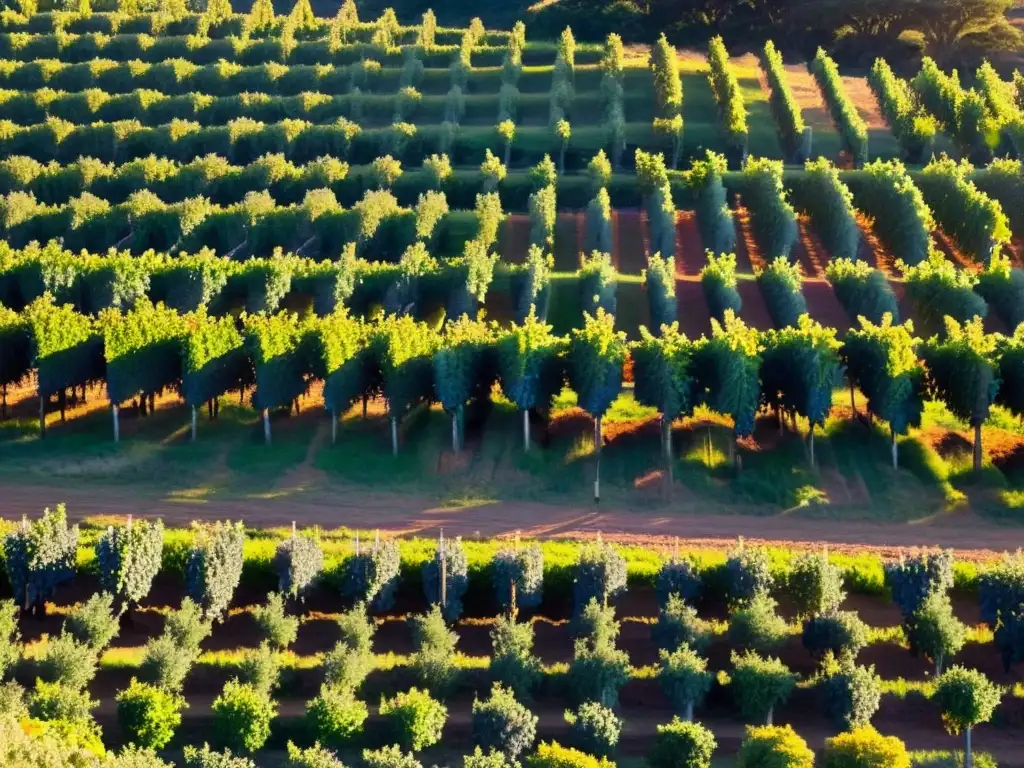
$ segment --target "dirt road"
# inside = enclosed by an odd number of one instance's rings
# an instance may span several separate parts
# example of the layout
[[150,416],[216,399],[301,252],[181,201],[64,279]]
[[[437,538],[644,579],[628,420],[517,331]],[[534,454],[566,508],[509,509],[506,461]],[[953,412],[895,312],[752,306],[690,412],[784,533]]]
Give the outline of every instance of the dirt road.
[[709,515],[633,511],[613,508],[575,507],[526,502],[489,502],[440,505],[422,497],[369,491],[348,486],[329,487],[306,491],[285,491],[262,497],[217,497],[195,500],[148,494],[129,487],[89,485],[76,488],[56,488],[0,483],[0,516],[11,518],[36,514],[45,506],[65,502],[73,519],[97,515],[126,515],[159,516],[176,525],[196,519],[242,518],[250,525],[286,525],[295,519],[299,524],[386,530],[398,534],[433,534],[442,526],[448,533],[472,537],[500,536],[518,531],[529,537],[584,537],[600,533],[611,538],[638,543],[665,544],[677,537],[686,545],[723,546],[741,535],[749,540],[808,546],[827,543],[834,550],[871,549],[890,554],[902,549],[925,546],[951,547],[966,557],[991,557],[996,553],[1024,546],[1024,529],[996,525],[968,512],[955,512],[907,524],[858,520],[814,519],[786,513],[773,516]]

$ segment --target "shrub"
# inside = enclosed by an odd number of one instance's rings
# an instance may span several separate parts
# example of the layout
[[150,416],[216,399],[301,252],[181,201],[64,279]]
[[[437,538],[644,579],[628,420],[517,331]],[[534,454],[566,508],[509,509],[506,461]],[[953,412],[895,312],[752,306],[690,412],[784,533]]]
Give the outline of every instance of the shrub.
[[68,723],[94,725],[91,712],[99,703],[91,699],[87,691],[68,687],[60,683],[50,683],[37,679],[28,703],[28,714],[37,719],[49,722],[64,722]]
[[802,631],[802,643],[809,652],[821,658],[827,653],[831,653],[840,658],[855,658],[860,651],[868,643],[869,628],[859,617],[857,613],[852,611],[832,611],[805,619]]
[[394,595],[397,588],[400,568],[400,558],[398,542],[393,540],[380,542],[378,537],[370,549],[365,551],[361,550],[357,541],[356,552],[347,562],[343,592],[344,596],[366,603],[378,611],[388,611],[394,606]]
[[343,764],[332,751],[323,747],[318,742],[311,747],[305,748],[299,748],[290,740],[287,745],[288,761],[288,768],[345,768]]
[[935,552],[924,552],[908,557],[901,556],[899,560],[883,562],[886,584],[891,593],[893,600],[905,618],[917,611],[930,595],[941,592],[947,592],[953,585],[953,554],[951,550]]
[[838,67],[822,48],[818,48],[816,56],[808,66],[820,88],[825,102],[843,140],[844,147],[851,155],[858,166],[866,162],[868,153],[868,136],[867,127],[854,104],[845,91]]
[[708,64],[710,85],[719,109],[719,118],[726,135],[726,143],[732,153],[742,157],[747,151],[747,115],[743,96],[735,74],[729,64],[729,58],[721,37],[717,36],[709,40]]
[[186,581],[190,597],[203,605],[206,617],[216,620],[226,611],[241,577],[243,559],[244,527],[241,522],[235,524],[219,521],[213,524],[203,524],[193,523],[194,543],[189,553],[186,564]]
[[987,269],[979,274],[975,290],[994,311],[999,319],[1009,328],[1015,328],[1024,321],[1024,269],[1012,266],[1008,256],[1000,254],[993,254]]
[[673,594],[685,601],[696,602],[701,595],[703,588],[703,581],[700,573],[690,560],[673,556],[665,561],[660,568],[655,581],[655,589],[660,607],[664,609],[668,604]]
[[911,649],[922,654],[934,663],[936,676],[941,675],[945,661],[960,651],[966,642],[967,627],[954,616],[949,596],[942,592],[935,592],[928,596],[920,607],[906,622],[906,629]]
[[767,554],[762,548],[749,548],[741,538],[738,543],[728,554],[725,567],[726,589],[727,598],[731,606],[739,606],[747,603],[760,594],[767,594],[772,587],[774,582]]
[[697,651],[682,643],[671,653],[664,650],[660,651],[660,665],[658,677],[661,688],[677,712],[688,721],[692,721],[695,706],[701,703],[711,688],[714,678],[712,673],[708,671],[707,660],[699,656]]
[[376,750],[363,750],[362,759],[367,768],[423,768],[421,764],[412,753],[405,754],[396,744]]
[[117,756],[108,756],[108,768],[170,768],[170,764],[165,762],[151,749],[143,749],[128,744]]
[[776,649],[784,642],[789,633],[788,624],[776,613],[776,601],[764,593],[755,595],[747,604],[736,609],[730,618],[728,637],[731,645],[742,650],[753,650],[763,654]]
[[592,598],[580,615],[572,624],[573,634],[577,637],[585,638],[591,646],[613,645],[620,632],[620,624],[616,621],[614,608],[599,603],[596,598]]
[[831,562],[826,551],[805,553],[794,559],[788,577],[788,592],[793,600],[799,616],[807,617],[837,610],[846,597],[843,587],[843,572],[840,567]]
[[671,651],[685,643],[699,652],[705,650],[712,640],[711,626],[699,617],[696,610],[676,595],[671,595],[667,604],[660,612],[656,623],[652,629],[652,638],[659,649]]
[[499,617],[491,632],[492,646],[492,654],[490,669],[494,680],[508,687],[520,698],[528,697],[543,673],[539,659],[533,655],[534,633],[532,623],[518,623],[514,617]]
[[440,741],[444,725],[447,718],[447,708],[442,704],[431,697],[429,693],[413,688],[406,692],[397,694],[391,699],[382,698],[379,711],[386,724],[389,733],[396,743],[403,748],[415,752],[435,744]]
[[732,661],[734,668],[731,674],[730,688],[742,715],[748,721],[766,721],[770,726],[774,708],[787,700],[795,685],[797,678],[781,661],[775,658],[764,658],[751,651],[741,656],[733,652]]
[[574,711],[567,710],[564,715],[570,730],[570,742],[577,748],[587,753],[603,757],[610,757],[617,747],[621,733],[623,722],[612,710],[596,702],[590,701],[582,704]]
[[474,744],[490,751],[499,751],[513,761],[517,760],[520,754],[532,745],[536,737],[536,730],[538,719],[531,711],[516,699],[513,691],[495,683],[487,700],[474,699],[472,710],[472,727]]
[[600,187],[588,204],[584,213],[584,252],[589,253],[595,251],[606,253],[610,253],[614,246],[612,224],[612,209],[610,196],[606,188]]
[[318,540],[310,535],[298,535],[293,531],[293,535],[279,544],[275,552],[274,567],[278,575],[278,591],[292,598],[302,598],[306,590],[311,586],[322,570],[324,557],[323,550]]
[[[468,585],[468,568],[466,555],[460,538],[446,540],[442,539],[439,549],[432,558],[424,563],[422,574],[424,594],[429,603],[441,605],[442,614],[447,621],[456,621],[461,615],[463,610],[462,599]],[[441,560],[443,556],[445,567],[445,594],[441,593]]]
[[145,646],[141,669],[141,674],[144,680],[167,691],[174,692],[180,691],[195,658],[195,651],[182,646],[166,633],[160,637],[151,639]]
[[412,666],[419,680],[431,691],[442,696],[454,683],[458,673],[455,663],[455,647],[459,636],[448,629],[439,607],[435,605],[427,614],[413,618],[413,632],[417,651],[413,659]]
[[781,257],[788,257],[798,237],[796,214],[787,199],[787,194],[782,180],[783,164],[779,161],[762,158],[749,158],[744,166],[742,179],[743,199],[750,213],[752,231],[762,255],[767,262]]
[[776,727],[770,726],[747,727],[746,736],[741,745],[737,758],[737,768],[814,768],[814,754],[803,739],[788,725]]
[[345,746],[363,732],[364,724],[369,714],[366,704],[356,699],[352,690],[323,684],[318,695],[307,704],[306,719],[317,739],[330,746],[337,747]]
[[884,59],[876,58],[868,77],[868,82],[878,101],[882,112],[892,131],[900,143],[908,162],[918,164],[931,155],[931,149],[937,129],[937,120],[926,112],[919,104],[908,83],[895,75]]
[[174,641],[178,646],[191,652],[197,653],[203,640],[208,637],[211,631],[211,626],[209,621],[203,619],[200,607],[190,598],[186,597],[182,601],[180,608],[176,611],[171,612],[167,615],[164,631],[165,635]]
[[255,763],[248,759],[232,755],[230,749],[219,752],[211,750],[208,745],[204,744],[202,750],[192,746],[185,746],[184,755],[186,764],[198,768],[256,768]]
[[862,261],[842,258],[832,258],[825,269],[825,276],[833,288],[840,303],[852,319],[863,315],[873,323],[880,323],[887,313],[898,322],[899,314],[898,301],[886,275],[881,271]]
[[473,754],[463,756],[463,768],[515,768],[519,765],[517,762],[509,760],[504,754],[496,750],[492,750],[485,754],[479,747],[476,747]]
[[569,667],[568,674],[568,685],[576,700],[580,702],[590,700],[596,701],[608,707],[614,707],[618,700],[618,691],[628,681],[630,668],[628,655],[623,651],[616,649],[611,642],[593,646],[585,640],[577,640],[574,647],[574,658]]
[[825,673],[819,685],[822,698],[823,711],[841,728],[855,728],[867,725],[880,706],[881,692],[881,680],[873,668],[855,665],[852,659],[848,658],[835,665],[827,658],[824,667]]
[[897,161],[885,161],[877,160],[864,166],[863,173],[846,177],[847,183],[853,193],[856,208],[873,218],[872,229],[889,252],[909,264],[915,264],[927,258],[934,223],[932,215],[921,194],[902,164]]
[[41,607],[60,585],[73,577],[77,554],[78,525],[68,527],[65,508],[61,503],[52,511],[48,508],[44,510],[42,517],[30,523],[25,518],[20,525],[6,535],[3,541],[5,569],[14,595],[24,596],[24,606],[32,608]]
[[213,717],[213,732],[218,741],[229,748],[249,752],[254,752],[263,746],[270,734],[270,722],[276,715],[276,707],[268,692],[231,679],[224,687],[223,691],[212,704]]
[[119,692],[116,698],[119,724],[131,743],[143,748],[161,749],[169,743],[181,722],[181,710],[188,706],[181,696],[157,687],[139,682],[133,678],[128,688]]
[[728,199],[722,176],[727,170],[727,162],[723,156],[707,151],[705,159],[692,161],[688,182],[694,199],[694,205],[703,248],[709,253],[728,253],[734,251],[736,239],[736,230],[732,212],[728,204]]
[[724,253],[716,255],[709,250],[706,255],[707,263],[700,272],[701,284],[711,317],[721,321],[728,310],[738,314],[742,306],[741,297],[737,289],[736,266],[736,256],[732,253]]
[[60,683],[70,689],[81,690],[85,688],[97,673],[97,655],[87,644],[78,641],[71,635],[65,633],[47,641],[42,656],[38,661],[38,669],[40,677],[47,682]]
[[788,261],[783,257],[778,257],[768,264],[766,268],[757,272],[756,278],[775,327],[796,326],[800,316],[807,313],[807,304],[802,292],[802,284],[801,269],[798,263]]
[[535,545],[526,548],[504,549],[497,552],[492,562],[491,568],[496,598],[501,610],[508,611],[520,608],[528,609],[535,608],[540,605],[543,595],[544,558],[542,549]]
[[654,740],[646,759],[647,764],[652,768],[710,768],[713,753],[717,746],[717,742],[712,732],[701,724],[681,721],[677,716],[672,721],[663,725],[657,725]]
[[77,607],[69,616],[66,627],[67,632],[97,653],[103,650],[116,635],[119,629],[119,618],[112,613],[113,599],[110,594],[103,592],[92,595],[84,604]]
[[286,615],[284,601],[282,594],[274,592],[269,595],[266,603],[253,609],[253,617],[259,626],[264,639],[274,648],[284,650],[296,640],[298,632],[299,618]]
[[17,622],[18,608],[13,600],[0,600],[0,681],[4,678],[7,672],[14,669],[21,657],[20,635]]
[[95,548],[99,571],[99,580],[102,589],[116,596],[119,606],[137,604],[148,595],[155,577],[160,568],[162,560],[164,529],[162,521],[130,520],[126,525],[117,527],[109,526],[96,543]]
[[825,768],[910,768],[911,760],[904,743],[895,736],[883,736],[870,726],[866,726],[826,739],[821,761]]
[[556,742],[541,742],[536,751],[526,758],[526,767],[531,768],[610,768],[614,765],[603,758],[599,758],[571,748],[564,747]]
[[239,681],[252,686],[258,690],[271,692],[277,687],[280,675],[281,661],[277,652],[265,641],[256,649],[251,649],[245,652],[239,666]]
[[341,631],[341,638],[334,648],[325,656],[324,662],[325,682],[330,686],[355,690],[362,684],[374,666],[374,658],[372,652],[372,638],[376,628],[366,613],[365,604],[359,603],[337,620]]
[[608,543],[600,541],[582,545],[573,588],[574,608],[574,615],[579,616],[582,610],[591,599],[595,598],[603,604],[626,588],[626,566],[624,558]]
[[810,151],[810,135],[805,126],[800,107],[789,86],[782,57],[772,42],[768,41],[764,46],[760,60],[761,67],[770,89],[770,106],[781,136],[782,142],[790,159],[798,162],[806,158]]

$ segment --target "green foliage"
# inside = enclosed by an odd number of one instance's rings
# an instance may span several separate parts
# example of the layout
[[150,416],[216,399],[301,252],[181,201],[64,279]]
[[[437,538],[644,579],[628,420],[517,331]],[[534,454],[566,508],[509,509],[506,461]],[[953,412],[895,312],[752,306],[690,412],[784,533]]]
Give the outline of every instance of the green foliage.
[[897,77],[884,59],[876,58],[868,76],[868,82],[877,99],[883,115],[902,148],[907,162],[914,164],[922,163],[931,153],[938,126],[937,120],[920,106],[908,82]]
[[337,757],[334,752],[315,743],[312,747],[304,748],[298,747],[290,740],[287,745],[288,755],[288,768],[344,768],[343,764]]
[[768,594],[774,583],[767,551],[760,547],[751,547],[741,538],[728,553],[725,566],[726,578],[726,594],[731,607],[741,607],[748,604],[756,598]]
[[53,595],[57,587],[73,577],[79,530],[77,525],[68,527],[65,506],[60,504],[53,510],[45,509],[42,516],[30,523],[24,517],[20,525],[6,535],[3,541],[5,570],[13,592],[26,609],[34,607]]
[[782,328],[795,326],[807,312],[807,304],[802,292],[802,274],[800,266],[797,262],[789,262],[785,256],[778,256],[763,269],[756,272],[756,278],[769,313],[776,326]]
[[626,334],[614,330],[615,317],[599,307],[595,315],[584,313],[584,327],[572,329],[566,359],[569,384],[577,394],[580,407],[598,420],[605,414],[621,390],[622,372],[627,352]]
[[498,618],[491,632],[492,652],[490,670],[494,680],[507,687],[519,698],[528,698],[542,674],[541,662],[533,655],[534,635],[533,625],[528,622],[517,622],[514,616],[503,616]]
[[870,726],[864,726],[826,739],[822,759],[823,768],[911,768],[911,758],[903,742],[895,736],[883,736]]
[[406,692],[397,694],[390,699],[381,698],[380,715],[385,721],[389,734],[400,747],[415,752],[436,744],[441,738],[442,730],[447,717],[447,708],[424,691],[413,688]]
[[552,327],[538,320],[532,310],[521,324],[513,325],[499,337],[497,344],[497,361],[498,377],[504,394],[520,410],[545,407],[562,388],[562,375],[559,357],[566,344],[563,339],[552,334]]
[[660,336],[652,336],[645,327],[641,326],[641,339],[633,344],[630,351],[634,373],[634,397],[638,403],[656,408],[669,423],[678,418],[691,415],[693,410],[695,378],[692,368],[693,344],[678,329],[678,325],[674,320],[669,324],[662,324]]
[[818,686],[822,697],[822,709],[838,726],[847,729],[857,728],[867,726],[879,707],[881,698],[881,678],[876,674],[873,666],[867,667],[856,665],[850,656],[835,664],[830,657],[825,659],[824,674]]
[[164,534],[163,521],[131,520],[123,526],[109,526],[95,544],[96,559],[99,564],[99,578],[101,587],[115,597],[119,606],[129,606],[140,602],[148,595],[155,577],[161,566]]
[[188,404],[196,407],[241,385],[244,368],[248,363],[244,348],[244,339],[232,317],[212,318],[202,310],[189,317],[189,328],[183,342],[182,361],[182,394]]
[[281,659],[278,652],[270,644],[264,639],[258,648],[245,650],[239,664],[239,670],[238,681],[261,691],[272,692],[278,685],[281,669]]
[[697,348],[694,359],[694,369],[697,373],[698,402],[702,402],[714,411],[730,416],[734,422],[734,434],[738,437],[750,434],[754,427],[754,420],[760,397],[759,371],[760,365],[760,344],[758,331],[749,328],[730,310],[725,310],[722,323],[712,318],[712,333],[710,339]]
[[977,283],[973,289],[995,313],[998,318],[1008,327],[1014,329],[1024,321],[1024,270],[1012,265],[1008,256],[1001,254],[993,254],[986,270],[977,275]]
[[726,137],[726,144],[731,152],[741,157],[746,154],[748,129],[747,124],[747,114],[742,93],[735,74],[729,63],[729,57],[721,37],[717,36],[710,39],[708,51],[709,82],[719,109],[719,118]]
[[823,426],[831,410],[833,389],[840,376],[839,344],[835,329],[823,327],[805,314],[801,314],[796,326],[770,331],[765,334],[761,368],[762,388],[766,405],[785,411],[793,411],[808,419],[812,427]]
[[492,750],[485,754],[478,746],[471,755],[465,755],[463,758],[463,768],[512,768],[515,764],[507,758],[507,756],[497,750]]
[[493,154],[488,147],[485,151],[485,158],[480,167],[480,171],[484,178],[483,191],[487,193],[496,191],[500,183],[506,178],[507,172],[507,168],[498,157]]
[[421,764],[412,753],[403,753],[398,744],[376,750],[364,750],[362,754],[363,763],[369,768],[422,768]]
[[91,712],[99,703],[90,699],[88,691],[70,687],[59,682],[49,683],[37,678],[34,690],[30,696],[28,704],[28,715],[36,719],[48,722],[59,728],[59,724],[83,725],[94,732],[98,731],[92,718]]
[[936,682],[936,687],[932,699],[941,711],[944,725],[949,732],[954,735],[967,731],[979,724],[989,722],[1004,692],[979,671],[958,666],[954,666],[945,672]]
[[322,685],[318,696],[307,704],[306,719],[316,738],[332,748],[346,746],[362,734],[369,712],[365,703],[356,699],[352,690],[340,686]]
[[[463,609],[462,598],[468,586],[468,567],[466,555],[460,537],[453,539],[441,540],[439,549],[432,558],[424,563],[422,574],[424,594],[429,603],[439,605],[446,621],[455,621],[460,617]],[[444,574],[444,589],[442,592],[442,566]],[[438,374],[437,379],[442,379]]]
[[254,752],[263,746],[270,734],[270,723],[277,713],[276,706],[268,692],[231,679],[224,687],[223,692],[213,701],[212,708],[214,714],[213,731],[217,740],[229,748],[247,752]]
[[664,650],[659,651],[660,663],[658,674],[660,686],[676,712],[682,715],[690,722],[693,718],[693,709],[700,704],[711,689],[714,679],[713,673],[708,670],[707,660],[702,657],[683,640],[672,652]]
[[955,617],[949,597],[943,592],[935,592],[929,595],[913,615],[906,620],[906,629],[911,649],[935,663],[936,675],[940,675],[945,662],[961,650],[966,643],[967,627]]
[[202,605],[206,619],[218,620],[226,611],[241,577],[245,532],[242,522],[217,521],[212,524],[193,523],[193,543],[186,560],[186,582],[190,597]]
[[682,108],[683,90],[678,65],[677,53],[674,47],[669,44],[663,33],[651,48],[650,64],[653,76],[655,96],[655,104],[659,114],[663,117],[672,117],[680,114]]
[[[371,547],[363,549],[357,540],[354,555],[348,559],[342,584],[342,594],[379,611],[388,611],[394,604],[394,595],[397,588],[400,565],[400,555],[398,542],[394,540],[380,541],[378,536]],[[396,337],[395,344],[400,343]]]
[[495,555],[491,565],[496,599],[502,610],[508,612],[522,608],[531,609],[540,605],[543,595],[544,558],[542,550],[534,545],[529,547],[499,550]]
[[556,742],[541,742],[535,752],[527,756],[525,764],[528,768],[611,768],[614,764],[605,759],[593,756],[572,748],[564,747]]
[[810,616],[804,621],[802,632],[802,643],[808,651],[820,657],[830,653],[840,659],[855,658],[862,648],[867,645],[869,637],[869,628],[859,617],[855,611],[841,611],[831,609],[821,613]]
[[[703,590],[703,583],[702,576],[694,563],[689,559],[675,554],[664,561],[655,580],[655,589],[660,607],[664,611],[674,595],[686,601],[696,601],[700,596]],[[636,355],[634,351],[634,371]]]
[[850,153],[858,167],[866,162],[868,153],[868,137],[867,128],[856,107],[845,91],[838,67],[820,46],[815,57],[808,66],[818,84],[833,120],[838,128],[846,151]]
[[788,156],[797,161],[807,158],[810,152],[810,134],[805,126],[800,108],[788,84],[782,57],[770,40],[765,43],[760,59],[760,63],[771,91],[770,103],[775,120]]
[[898,319],[898,301],[885,273],[862,261],[842,258],[832,258],[825,269],[825,276],[833,288],[839,301],[850,317],[864,317],[873,323],[880,323],[886,314]]
[[280,593],[273,592],[269,595],[265,604],[256,606],[251,614],[259,627],[264,640],[268,641],[271,646],[279,650],[284,650],[296,640],[298,632],[299,618],[286,615],[284,599]]
[[737,757],[737,768],[812,768],[814,764],[814,753],[803,739],[788,725],[776,727],[770,725],[758,727],[748,726]]
[[919,339],[913,337],[913,324],[894,325],[890,315],[884,315],[880,324],[875,324],[863,317],[859,318],[860,327],[852,329],[846,336],[840,354],[851,382],[857,386],[868,399],[868,409],[882,420],[888,423],[895,443],[895,435],[906,433],[910,427],[920,425],[923,408],[924,372],[917,354]]
[[575,641],[573,661],[569,664],[568,677],[568,686],[577,702],[594,701],[612,709],[617,705],[619,689],[628,681],[630,665],[627,653],[616,648],[613,641],[595,642],[586,638]]
[[601,757],[608,757],[614,754],[620,738],[623,722],[612,710],[596,702],[588,701],[583,703],[575,710],[566,710],[564,717],[569,727],[570,743],[584,752]]
[[994,632],[994,641],[1002,656],[1004,667],[1008,671],[1012,663],[1024,659],[1024,553],[1019,551],[1014,554],[1005,554],[996,566],[979,577],[978,592],[981,618]]
[[98,654],[107,647],[119,631],[119,616],[113,612],[113,600],[109,592],[94,593],[87,601],[74,609],[69,616],[66,625],[66,631]]
[[307,378],[311,367],[306,340],[311,327],[309,320],[301,320],[293,313],[283,312],[275,315],[248,315],[244,320],[244,331],[246,342],[256,375],[256,389],[253,396],[253,406],[258,410],[267,410],[291,405],[294,400],[307,389]]
[[1,600],[0,605],[0,680],[4,679],[7,673],[15,668],[21,656],[22,648],[19,641],[20,635],[17,622],[18,606],[13,600]]
[[710,644],[712,637],[710,625],[698,616],[696,609],[687,603],[680,595],[674,593],[669,595],[668,600],[659,613],[657,621],[652,630],[652,638],[659,649],[671,652],[684,643],[699,652],[705,650]]
[[201,750],[191,745],[185,747],[184,754],[186,765],[193,766],[197,768],[255,768],[255,763],[248,759],[233,755],[231,751],[227,749],[221,752],[211,750],[205,742]]
[[168,633],[147,642],[140,669],[144,680],[164,690],[172,692],[180,691],[196,655],[196,650],[181,646]]
[[581,546],[573,587],[574,617],[580,617],[584,609],[595,598],[602,606],[607,606],[609,600],[626,589],[627,584],[625,560],[612,545],[599,539]]
[[730,687],[734,699],[743,718],[748,721],[770,721],[774,708],[784,703],[789,697],[797,680],[797,676],[777,658],[764,658],[751,650],[741,656],[733,652],[731,658],[734,669],[730,674]]
[[432,609],[424,615],[413,617],[412,622],[414,639],[417,650],[412,661],[412,667],[418,678],[428,689],[438,695],[444,695],[454,684],[458,675],[458,670],[455,665],[455,647],[458,641],[458,635],[448,629],[439,605],[434,605]]
[[946,317],[946,340],[934,338],[922,345],[922,354],[928,373],[929,388],[934,397],[944,402],[954,415],[976,428],[975,468],[980,470],[980,426],[987,418],[999,387],[997,362],[995,356],[997,339],[984,331],[980,316],[962,325],[950,317]]
[[274,565],[278,575],[278,588],[282,594],[292,598],[300,598],[315,581],[323,568],[324,556],[323,550],[317,538],[312,535],[296,534],[278,544],[274,557]]
[[727,312],[738,313],[743,305],[737,288],[736,267],[736,257],[734,253],[723,253],[716,255],[709,250],[706,255],[707,262],[700,272],[701,284],[711,317],[721,322],[724,318]]
[[777,649],[788,637],[789,632],[787,623],[776,611],[776,601],[764,593],[757,593],[747,602],[733,611],[729,621],[728,637],[730,645],[742,650],[751,650],[763,654],[769,653]]
[[682,721],[675,717],[669,723],[656,725],[656,735],[646,758],[647,764],[652,768],[710,768],[712,756],[718,745],[713,733],[707,728],[696,723]]
[[989,108],[983,95],[974,89],[965,90],[961,87],[958,74],[946,75],[931,57],[925,56],[921,62],[921,69],[911,83],[925,109],[937,118],[945,132],[955,140],[962,154],[974,161],[985,162],[991,158],[992,152],[998,141],[998,120]]
[[393,418],[400,418],[409,410],[422,401],[430,398],[433,388],[431,369],[432,355],[438,344],[437,334],[426,324],[420,323],[407,316],[386,318],[372,332],[372,344],[376,347],[382,378],[383,392],[388,402],[389,415]]
[[877,160],[864,166],[863,173],[847,177],[847,183],[853,193],[856,207],[873,219],[872,229],[888,251],[908,264],[916,264],[928,258],[932,231],[935,225],[934,219],[919,190],[901,162]]
[[793,560],[788,577],[787,585],[799,616],[809,617],[837,610],[846,597],[846,593],[843,588],[843,571],[829,559],[827,549],[819,552],[805,552]]
[[357,603],[352,609],[342,614],[338,621],[341,638],[333,649],[325,656],[324,663],[325,680],[327,685],[336,688],[354,690],[360,686],[373,668],[372,639],[376,629],[374,622],[368,617],[365,603]]
[[909,557],[901,556],[898,560],[886,562],[884,566],[885,580],[893,600],[905,618],[915,614],[932,594],[946,594],[953,585],[953,551],[947,550],[934,552],[920,552]]
[[606,188],[601,186],[588,204],[584,214],[584,252],[595,252],[610,253],[614,247],[612,232],[612,210],[610,197]]
[[187,706],[184,699],[180,696],[157,687],[141,683],[133,678],[128,688],[118,692],[116,699],[119,724],[130,742],[141,748],[161,749],[169,743],[181,721],[181,710]]
[[182,648],[198,652],[201,642],[211,633],[211,623],[209,619],[204,618],[202,609],[192,598],[187,597],[182,600],[180,608],[169,613],[166,618],[164,631],[166,635]]
[[726,158],[707,150],[705,160],[693,160],[688,178],[688,184],[692,194],[703,246],[706,251],[716,253],[728,253],[734,250],[736,241],[736,230],[723,179],[723,175],[728,169]]
[[999,203],[977,188],[968,178],[973,168],[967,163],[959,163],[947,157],[932,160],[919,176],[918,185],[926,202],[943,231],[953,239],[959,251],[976,261],[985,264],[1009,242],[1011,235],[1008,219]]
[[530,710],[517,700],[512,689],[503,687],[500,683],[496,683],[491,690],[490,696],[483,700],[475,698],[472,707],[472,727],[474,744],[479,748],[500,752],[513,761],[517,760],[519,755],[531,747],[536,737],[536,730],[538,719]]
[[856,258],[861,235],[857,224],[852,195],[849,189],[839,176],[838,169],[822,156],[815,160],[805,162],[804,173],[799,175],[792,185],[792,201],[795,208],[809,216],[812,229],[831,256],[830,264],[838,258]]
[[86,688],[95,676],[97,668],[97,657],[92,648],[67,633],[48,639],[41,656],[37,659],[37,670],[41,679],[50,683],[58,683],[69,690],[80,691]]
[[548,185],[531,194],[528,200],[528,206],[531,229],[531,244],[549,248],[553,247],[555,227],[557,216],[557,209],[555,189],[555,185]]
[[582,255],[579,278],[581,301],[585,314],[604,312],[609,318],[614,315],[617,303],[616,296],[618,276],[612,262],[610,253],[595,252],[588,255]]

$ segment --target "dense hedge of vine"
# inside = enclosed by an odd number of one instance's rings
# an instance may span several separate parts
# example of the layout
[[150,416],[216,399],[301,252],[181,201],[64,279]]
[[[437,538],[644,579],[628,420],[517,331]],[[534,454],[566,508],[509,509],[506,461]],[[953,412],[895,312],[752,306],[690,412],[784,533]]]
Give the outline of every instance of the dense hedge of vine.
[[809,67],[821,90],[826,104],[843,140],[845,149],[852,155],[855,162],[859,167],[867,161],[868,153],[868,139],[867,128],[856,107],[845,91],[838,67],[823,49],[819,48]]
[[801,110],[788,83],[782,57],[771,40],[765,43],[760,59],[761,68],[765,75],[771,92],[770,104],[789,162],[802,162],[810,157],[812,136],[804,122]]
[[916,95],[907,82],[896,75],[884,59],[877,58],[868,76],[868,82],[879,103],[883,115],[902,148],[906,161],[915,164],[922,163],[929,157],[937,130],[937,120],[918,105]]
[[877,161],[866,165],[862,172],[845,175],[844,179],[853,194],[855,206],[873,219],[873,229],[885,247],[898,258],[909,264],[919,263],[928,257],[931,232],[934,226],[934,218],[918,189],[900,161]]

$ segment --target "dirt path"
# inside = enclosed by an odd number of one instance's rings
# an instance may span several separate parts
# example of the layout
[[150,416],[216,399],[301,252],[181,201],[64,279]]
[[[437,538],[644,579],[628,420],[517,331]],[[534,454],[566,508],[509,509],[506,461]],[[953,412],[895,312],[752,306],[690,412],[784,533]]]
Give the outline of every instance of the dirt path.
[[676,290],[678,310],[678,318],[681,330],[693,339],[710,332],[710,313],[700,280],[700,272],[707,262],[701,240],[696,215],[691,212],[684,212],[677,217],[676,228]]
[[952,512],[906,524],[858,520],[814,519],[785,514],[757,516],[633,512],[626,509],[560,506],[531,502],[491,502],[438,505],[436,501],[409,495],[371,491],[339,485],[303,489],[293,488],[271,497],[224,497],[196,502],[101,485],[56,490],[50,487],[7,484],[0,487],[5,518],[36,515],[45,506],[65,502],[73,519],[102,515],[160,516],[173,525],[183,525],[194,519],[242,518],[252,526],[284,526],[295,520],[302,525],[345,526],[366,530],[380,529],[403,535],[434,534],[441,527],[451,534],[477,538],[521,533],[525,536],[579,538],[598,533],[631,543],[666,546],[677,537],[687,545],[721,547],[742,536],[751,540],[810,546],[827,542],[832,549],[861,551],[867,549],[894,554],[898,549],[919,546],[951,547],[968,555],[984,556],[1024,546],[1024,530],[998,526],[968,512]]
[[840,303],[831,285],[825,278],[824,270],[829,260],[829,255],[812,231],[806,218],[800,218],[800,236],[791,256],[801,265],[804,277],[802,288],[808,307],[808,311],[813,319],[828,327],[838,328],[842,334],[851,327],[850,319]]

